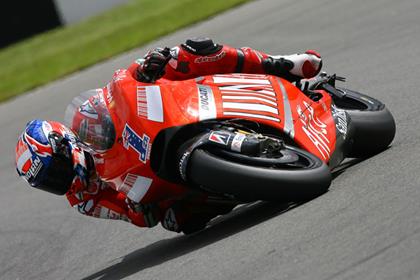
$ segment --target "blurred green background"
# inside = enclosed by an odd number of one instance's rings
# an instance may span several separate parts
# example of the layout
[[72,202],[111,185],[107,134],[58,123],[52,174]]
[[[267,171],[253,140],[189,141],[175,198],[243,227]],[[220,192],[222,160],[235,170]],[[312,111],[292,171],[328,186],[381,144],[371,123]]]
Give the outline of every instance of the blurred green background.
[[99,15],[69,26],[57,28],[4,48],[0,50],[0,102],[39,86],[70,73],[84,68],[122,52],[138,47],[159,37],[191,24],[207,18],[220,12],[251,0],[208,0],[204,1],[192,0],[133,0]]

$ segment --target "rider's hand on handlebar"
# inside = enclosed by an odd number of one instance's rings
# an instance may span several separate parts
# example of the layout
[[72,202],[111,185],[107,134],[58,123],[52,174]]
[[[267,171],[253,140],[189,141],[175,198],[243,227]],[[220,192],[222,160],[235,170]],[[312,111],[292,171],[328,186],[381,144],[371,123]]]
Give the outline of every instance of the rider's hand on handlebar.
[[165,67],[169,59],[170,53],[169,48],[157,48],[150,51],[146,54],[144,58],[144,62],[137,68],[136,72],[137,76],[137,80],[148,83],[152,83],[163,76],[165,73]]

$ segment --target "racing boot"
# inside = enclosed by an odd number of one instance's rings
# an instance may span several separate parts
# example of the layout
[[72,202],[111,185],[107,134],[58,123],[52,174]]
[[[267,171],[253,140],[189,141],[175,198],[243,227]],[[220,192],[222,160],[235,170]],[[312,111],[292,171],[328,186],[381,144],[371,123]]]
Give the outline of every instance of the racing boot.
[[320,71],[322,67],[322,60],[320,55],[316,51],[312,50],[307,50],[305,53],[301,54],[270,56],[263,60],[263,65],[264,71],[268,74],[279,76],[288,80],[292,82],[305,78],[306,79],[311,78],[317,75]]
[[169,208],[164,212],[163,217],[161,221],[162,226],[169,231],[182,232],[187,235],[194,233],[203,229],[207,226],[208,222],[217,216],[225,214],[231,211],[237,204],[229,204],[217,206],[217,207],[208,205],[204,203],[200,204],[177,202],[175,203]]

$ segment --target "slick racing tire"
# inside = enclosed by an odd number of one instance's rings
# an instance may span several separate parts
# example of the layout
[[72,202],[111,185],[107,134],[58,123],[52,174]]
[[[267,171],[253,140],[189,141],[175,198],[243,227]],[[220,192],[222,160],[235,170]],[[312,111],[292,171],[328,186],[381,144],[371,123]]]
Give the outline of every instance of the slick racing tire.
[[224,150],[195,149],[190,160],[187,176],[190,181],[208,191],[233,196],[233,198],[245,201],[265,200],[268,201],[298,201],[307,200],[319,195],[327,191],[331,183],[331,174],[329,169],[324,162],[315,156],[305,151],[298,148],[286,145],[280,152],[294,160],[279,160],[280,164],[276,164],[265,158],[260,159]]
[[340,90],[345,92],[346,96],[343,98],[334,98],[334,102],[337,107],[346,111],[350,117],[350,122],[353,129],[353,132],[351,148],[346,157],[362,158],[371,156],[384,150],[390,145],[394,138],[396,130],[396,126],[393,116],[383,103],[373,98],[351,90],[341,88]]

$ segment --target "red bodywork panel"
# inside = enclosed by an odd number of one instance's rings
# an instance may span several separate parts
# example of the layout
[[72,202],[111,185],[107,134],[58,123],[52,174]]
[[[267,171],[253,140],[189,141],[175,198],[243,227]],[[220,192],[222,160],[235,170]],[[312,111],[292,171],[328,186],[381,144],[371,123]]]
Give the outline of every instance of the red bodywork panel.
[[335,148],[336,136],[335,123],[330,110],[331,98],[327,93],[320,91],[324,98],[315,103],[289,82],[277,77],[266,75],[244,74],[215,75],[182,81],[172,81],[161,79],[155,84],[148,85],[135,81],[127,70],[120,70],[115,73],[112,81],[104,88],[102,93],[114,123],[117,137],[114,146],[105,153],[98,156],[97,163],[98,172],[103,180],[111,183],[115,189],[128,195],[131,199],[148,203],[183,194],[186,190],[185,186],[171,183],[157,177],[150,167],[150,150],[157,135],[162,129],[194,123],[202,120],[215,118],[220,119],[241,118],[256,121],[276,128],[286,133],[301,147],[327,162]]

